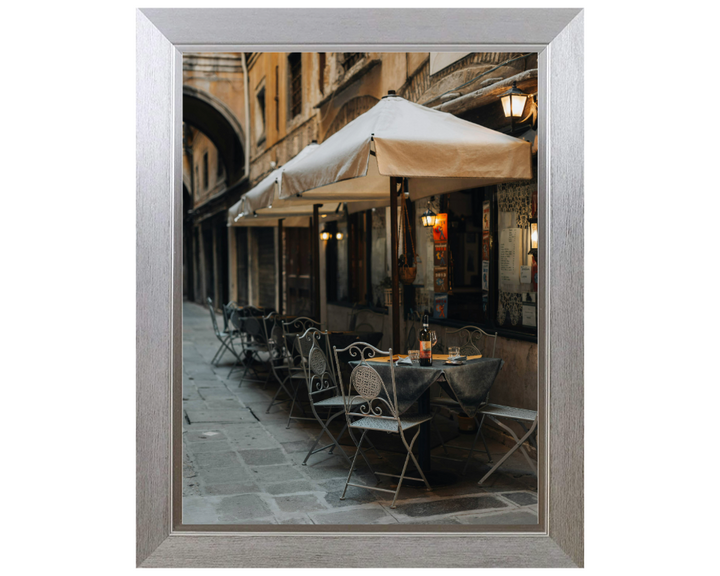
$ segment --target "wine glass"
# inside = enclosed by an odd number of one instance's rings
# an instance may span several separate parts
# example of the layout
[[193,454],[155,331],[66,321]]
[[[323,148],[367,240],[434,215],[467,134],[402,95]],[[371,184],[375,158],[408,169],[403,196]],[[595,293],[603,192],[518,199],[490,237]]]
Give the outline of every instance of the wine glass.
[[437,336],[435,331],[433,330],[429,333],[430,335],[431,347],[435,347],[435,346],[437,343]]

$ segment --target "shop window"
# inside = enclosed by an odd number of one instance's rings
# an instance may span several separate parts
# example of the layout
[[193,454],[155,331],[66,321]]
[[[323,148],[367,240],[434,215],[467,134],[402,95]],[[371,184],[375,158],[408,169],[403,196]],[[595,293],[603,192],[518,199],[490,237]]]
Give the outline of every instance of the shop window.
[[438,213],[447,215],[447,241],[436,240],[433,245],[435,260],[432,275],[433,281],[434,317],[478,325],[486,329],[520,333],[532,336],[537,333],[537,265],[532,254],[531,224],[537,221],[537,181],[532,180],[526,183],[508,184],[458,192],[441,196]]
[[302,112],[302,53],[291,53],[288,57],[289,74],[290,84],[290,117],[294,118]]

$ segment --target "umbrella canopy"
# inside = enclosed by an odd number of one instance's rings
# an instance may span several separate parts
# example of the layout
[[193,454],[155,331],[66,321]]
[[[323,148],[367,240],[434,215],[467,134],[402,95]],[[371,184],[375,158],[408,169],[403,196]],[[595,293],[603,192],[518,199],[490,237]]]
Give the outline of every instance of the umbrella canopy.
[[[282,185],[282,175],[284,170],[313,153],[320,146],[313,142],[304,148],[294,157],[281,167],[274,170],[241,198],[241,199],[228,210],[230,219],[234,221],[238,220],[242,216],[251,216],[255,215],[257,210],[264,208],[271,207],[278,198],[279,192]],[[310,209],[310,215],[312,215],[312,206]]]
[[410,197],[414,200],[428,196],[481,186],[532,178],[531,145],[524,141],[455,117],[451,114],[424,107],[397,96],[386,96],[371,109],[348,124],[329,138],[312,153],[284,170],[280,198],[285,199],[300,196],[306,200],[335,201],[362,196],[369,200],[388,195],[388,177],[405,177],[414,179],[410,188]]

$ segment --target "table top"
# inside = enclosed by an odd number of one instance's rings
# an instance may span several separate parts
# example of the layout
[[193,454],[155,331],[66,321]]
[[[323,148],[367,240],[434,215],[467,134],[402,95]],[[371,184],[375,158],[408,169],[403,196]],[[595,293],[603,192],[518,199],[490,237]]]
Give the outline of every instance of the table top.
[[[504,363],[500,358],[474,358],[461,365],[447,365],[436,361],[432,366],[406,365],[394,365],[394,373],[397,392],[398,410],[402,413],[409,409],[433,383],[438,382],[443,389],[452,399],[457,401],[467,415],[472,417],[486,400],[487,395]],[[390,366],[388,362],[374,362],[367,360],[385,382],[390,382]],[[359,361],[354,361],[349,363],[356,366]]]

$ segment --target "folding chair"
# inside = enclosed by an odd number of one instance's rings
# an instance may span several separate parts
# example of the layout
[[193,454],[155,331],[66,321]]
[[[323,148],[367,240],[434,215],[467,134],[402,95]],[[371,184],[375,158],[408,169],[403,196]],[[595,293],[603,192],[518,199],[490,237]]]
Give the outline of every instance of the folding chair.
[[[367,361],[378,356],[392,356],[392,349],[382,351],[366,343],[354,343],[340,350],[333,346],[339,385],[343,397],[349,434],[356,444],[356,450],[341,499],[345,499],[348,486],[352,486],[394,494],[390,508],[395,508],[395,503],[404,479],[423,481],[429,491],[431,488],[413,452],[413,447],[419,435],[421,424],[432,419],[432,415],[406,416],[399,414],[393,361],[388,362],[390,369],[390,387]],[[368,462],[369,469],[377,476],[385,476],[399,478],[397,486],[395,490],[350,483],[358,454],[363,454],[362,446],[368,431],[374,431],[398,434],[408,452],[400,475],[376,472]],[[347,392],[343,385],[338,354],[347,352],[359,361],[358,365],[353,368]],[[422,478],[405,476],[410,459]],[[413,429],[417,430],[408,443],[406,433]],[[359,442],[355,440],[354,431],[362,431]]]
[[[264,322],[268,347],[270,352],[269,367],[279,385],[278,389],[269,404],[265,413],[269,413],[273,406],[291,401],[295,394],[295,390],[299,382],[305,379],[302,367],[294,365],[294,359],[288,350],[282,323],[276,320],[268,334],[268,322]],[[286,398],[282,400],[277,400],[281,392],[285,392]]]
[[[478,344],[483,339],[482,350],[488,350],[488,344],[487,339],[492,338],[493,342],[491,356],[483,353],[485,357],[495,358],[497,334],[490,334],[475,326],[468,326],[446,333],[447,338],[456,334],[460,350],[460,355],[466,356],[482,354]],[[478,438],[481,438],[488,458],[488,462],[492,463],[492,457],[482,430],[485,416],[479,413],[475,415],[477,431],[465,463],[462,474],[465,474],[473,455]],[[438,415],[441,409],[446,409],[451,413],[457,415],[464,412],[458,402],[451,398],[443,396],[431,399],[431,409],[434,409],[433,418]],[[435,429],[445,454],[448,455],[447,448],[439,431],[436,427]],[[460,449],[464,448],[453,446]]]
[[[245,369],[240,379],[240,385],[245,378],[248,371],[251,367],[256,377],[261,378],[253,365],[255,360],[260,363],[266,363],[259,355],[261,352],[269,353],[268,343],[265,338],[263,324],[265,318],[252,315],[247,315],[241,316],[240,311],[236,310],[231,314],[231,322],[244,337],[242,344],[242,356],[245,356],[244,361],[239,354],[235,363],[228,374],[228,379],[238,365],[242,365]],[[265,380],[256,379],[246,380],[249,382],[261,382],[266,385],[269,379],[270,372],[269,369]]]
[[[320,323],[308,317],[299,317],[287,322],[281,322],[283,337],[283,346],[288,375],[282,382],[266,411],[267,414],[274,405],[290,401],[291,405],[289,416],[286,428],[288,428],[292,419],[313,420],[304,416],[305,412],[300,404],[303,417],[294,418],[292,414],[301,382],[306,380],[306,374],[301,366],[306,362],[305,358],[313,342],[308,338],[305,355],[298,344],[299,337],[312,327],[319,329]],[[286,400],[277,401],[280,392],[285,392],[287,396]],[[295,336],[294,343],[289,345],[290,335]]]
[[[322,429],[301,464],[306,466],[309,456],[330,448],[329,453],[333,453],[335,447],[350,465],[350,460],[338,442],[347,428],[347,422],[336,439],[329,429],[330,423],[338,417],[344,415],[344,401],[342,396],[339,392],[335,378],[332,373],[325,354],[322,349],[321,341],[324,340],[326,349],[329,345],[328,332],[323,333],[315,328],[310,328],[299,338],[312,340],[312,344],[307,357],[307,362],[302,365],[306,380],[311,409],[316,420]],[[319,448],[315,448],[324,434],[328,436],[331,442]],[[317,411],[326,409],[324,418]]]
[[[537,427],[537,411],[492,404],[486,404],[480,411],[483,417],[487,417],[511,435],[515,442],[513,446],[485,475],[477,484],[482,485],[486,479],[506,461],[516,450],[520,449],[535,474],[538,472],[535,464],[530,457],[523,445],[525,441],[529,441],[536,447],[532,437]],[[498,418],[504,418],[512,420],[518,423],[523,429],[525,433],[522,438],[518,438],[514,431],[508,426],[499,421]],[[529,430],[526,425],[529,423]]]
[[221,344],[211,361],[211,364],[217,365],[226,351],[230,351],[239,361],[239,357],[232,344],[234,334],[226,329],[220,332],[212,300],[209,296],[207,302],[215,335]]

